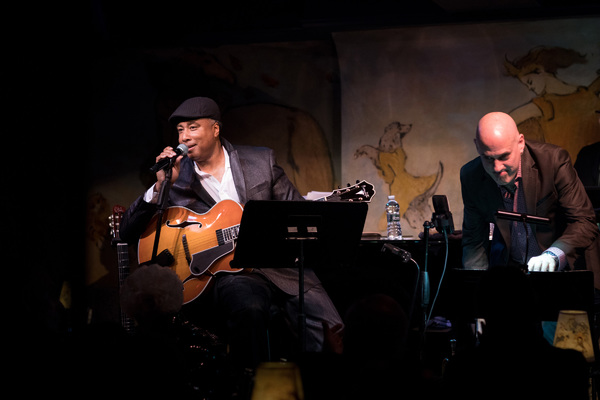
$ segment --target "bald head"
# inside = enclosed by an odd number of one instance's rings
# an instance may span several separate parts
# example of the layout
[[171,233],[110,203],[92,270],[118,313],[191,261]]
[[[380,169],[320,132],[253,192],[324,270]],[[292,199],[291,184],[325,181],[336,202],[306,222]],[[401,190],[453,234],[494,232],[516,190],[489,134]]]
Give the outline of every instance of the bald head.
[[519,133],[515,121],[507,114],[499,112],[492,112],[481,118],[478,124],[475,140],[475,144],[485,170],[494,180],[497,184],[502,185],[512,184],[516,177],[520,163],[521,157],[525,144],[523,135]]
[[483,116],[479,121],[476,133],[476,140],[483,144],[491,144],[499,142],[506,142],[512,140],[518,140],[519,135],[520,135],[515,122],[509,115],[501,112],[492,112]]

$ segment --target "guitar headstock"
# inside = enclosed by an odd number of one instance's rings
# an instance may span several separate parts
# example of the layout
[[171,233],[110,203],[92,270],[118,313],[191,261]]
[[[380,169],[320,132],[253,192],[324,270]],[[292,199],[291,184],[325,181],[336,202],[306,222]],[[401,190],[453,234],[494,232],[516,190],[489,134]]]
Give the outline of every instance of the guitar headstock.
[[111,229],[111,234],[113,243],[117,243],[121,241],[119,233],[122,217],[125,211],[125,207],[118,205],[114,205],[111,216],[109,216],[109,225]]
[[357,183],[351,186],[349,185],[345,188],[335,189],[332,194],[326,198],[329,201],[342,201],[365,202],[370,202],[375,193],[374,187],[371,183],[364,181],[357,181]]

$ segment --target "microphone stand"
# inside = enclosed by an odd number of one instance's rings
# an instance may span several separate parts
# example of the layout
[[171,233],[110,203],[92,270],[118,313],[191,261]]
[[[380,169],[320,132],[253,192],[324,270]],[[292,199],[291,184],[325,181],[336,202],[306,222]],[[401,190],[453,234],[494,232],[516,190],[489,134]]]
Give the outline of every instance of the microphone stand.
[[422,327],[420,333],[420,359],[423,361],[426,355],[426,334],[428,319],[428,312],[430,296],[430,282],[427,268],[428,268],[429,238],[429,230],[433,225],[430,220],[423,223],[424,232],[423,230],[424,246],[424,263],[423,268],[420,272],[421,300],[422,319],[420,324]]
[[427,309],[429,305],[430,299],[430,284],[427,267],[428,269],[429,238],[429,229],[434,225],[429,221],[425,221],[423,225],[424,229],[424,235],[423,235],[425,243],[424,265],[421,278],[422,283],[421,287],[422,291],[421,301],[421,305],[426,316],[427,314]]
[[428,323],[427,311],[430,301],[430,282],[427,269],[428,267],[429,239],[429,229],[434,227],[441,233],[452,233],[454,230],[454,226],[451,213],[448,211],[446,205],[446,210],[442,212],[435,211],[432,216],[432,221],[425,221],[423,225],[424,229],[423,235],[425,242],[425,247],[424,268],[422,272],[422,307],[426,315],[425,319],[425,323]]
[[416,299],[419,286],[422,279],[420,268],[416,261],[412,257],[410,253],[400,248],[386,242],[382,247],[381,252],[389,251],[394,255],[399,257],[402,263],[408,263],[410,260],[415,265],[416,269],[416,277],[412,295],[411,300],[411,305],[409,310],[408,321],[412,321],[412,317],[414,308],[414,304]]
[[163,216],[166,209],[166,205],[170,188],[170,184],[172,175],[172,168],[174,164],[174,160],[171,160],[168,166],[164,168],[165,178],[161,186],[157,200],[157,207],[158,205],[156,227],[154,242],[151,260],[155,262],[157,255],[158,247],[162,225],[163,220]]

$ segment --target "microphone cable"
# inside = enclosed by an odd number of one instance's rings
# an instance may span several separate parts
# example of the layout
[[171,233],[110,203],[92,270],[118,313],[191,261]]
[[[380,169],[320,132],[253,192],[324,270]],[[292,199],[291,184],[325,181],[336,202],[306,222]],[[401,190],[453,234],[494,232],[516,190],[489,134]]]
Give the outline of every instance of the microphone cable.
[[435,295],[425,322],[425,331],[431,318],[434,307],[439,294],[440,290],[445,274],[447,267],[449,251],[449,246],[447,233],[446,229],[443,229],[444,236],[445,240],[445,257],[444,266],[442,272]]

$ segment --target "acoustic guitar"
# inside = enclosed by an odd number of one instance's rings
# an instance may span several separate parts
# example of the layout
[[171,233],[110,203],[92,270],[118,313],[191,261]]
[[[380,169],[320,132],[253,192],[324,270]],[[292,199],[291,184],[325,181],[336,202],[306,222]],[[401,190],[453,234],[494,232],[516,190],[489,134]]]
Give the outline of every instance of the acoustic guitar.
[[[213,277],[219,273],[238,273],[245,269],[229,267],[233,259],[236,240],[244,207],[232,200],[222,200],[204,214],[199,214],[185,207],[170,207],[165,210],[161,226],[156,258],[152,261],[158,216],[154,217],[140,238],[138,245],[138,263],[143,264],[156,263],[174,270],[184,285],[184,304],[191,302],[202,294],[209,285]],[[349,201],[370,202],[375,193],[373,185],[364,180],[351,186],[334,190],[332,194],[314,201]]]

